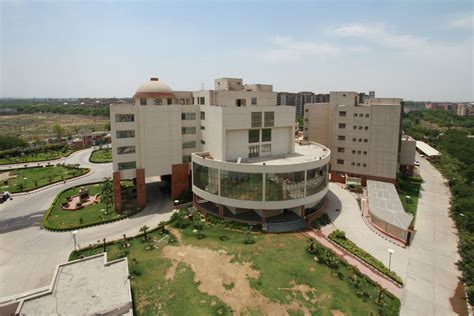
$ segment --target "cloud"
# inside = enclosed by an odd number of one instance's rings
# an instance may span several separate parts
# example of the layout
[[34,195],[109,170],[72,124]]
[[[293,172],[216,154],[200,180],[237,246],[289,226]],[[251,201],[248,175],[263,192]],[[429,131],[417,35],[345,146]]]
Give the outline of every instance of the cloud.
[[451,21],[449,25],[453,28],[460,28],[464,29],[464,28],[468,29],[473,30],[474,26],[474,13],[473,15],[461,17]]
[[399,49],[407,51],[417,51],[427,49],[429,45],[427,38],[420,37],[409,34],[396,34],[392,31],[384,24],[364,25],[366,24],[350,24],[337,27],[330,32],[339,37],[353,37],[372,42],[381,46],[385,46]]
[[343,51],[348,52],[359,52],[366,51],[365,47],[360,46],[344,48],[327,42],[305,41],[301,41],[295,40],[290,37],[276,37],[271,42],[275,47],[266,51],[263,55],[264,60],[270,62],[282,62],[280,61],[293,62],[298,61],[309,56],[330,57],[339,55],[343,53]]

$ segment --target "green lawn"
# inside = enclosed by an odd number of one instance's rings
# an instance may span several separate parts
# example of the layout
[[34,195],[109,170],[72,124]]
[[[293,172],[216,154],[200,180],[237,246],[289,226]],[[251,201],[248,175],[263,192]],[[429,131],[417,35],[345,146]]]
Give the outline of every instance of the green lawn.
[[102,149],[94,150],[91,154],[89,161],[93,163],[108,163],[112,162],[112,152],[111,148],[104,148],[106,149]]
[[106,205],[102,203],[94,204],[75,211],[68,211],[62,210],[62,203],[66,201],[66,198],[78,193],[81,187],[88,189],[90,195],[95,195],[100,193],[102,189],[102,183],[98,183],[74,187],[62,192],[49,213],[44,215],[48,217],[43,222],[46,228],[51,229],[73,229],[91,225],[116,219],[124,218],[137,211],[134,207],[132,202],[128,204],[124,202],[123,206],[124,210],[121,214],[116,213],[113,204],[110,208],[109,213],[106,213]]
[[55,166],[39,167],[19,169],[14,169],[4,172],[8,172],[15,177],[9,179],[6,185],[2,183],[0,190],[3,191],[8,191],[12,193],[27,191],[42,187],[50,184],[79,176],[87,173],[90,169],[69,167],[59,165],[61,166]]
[[6,164],[25,163],[33,162],[50,160],[57,159],[67,156],[76,151],[72,149],[64,149],[66,150],[40,152],[36,154],[30,154],[22,156],[13,157],[7,158],[0,158],[0,165]]
[[[401,201],[405,211],[413,215],[413,224],[415,221],[416,213],[419,196],[420,189],[421,187],[421,183],[407,179],[397,178],[397,190]],[[410,196],[411,200],[407,199],[407,196]]]
[[[353,274],[347,266],[341,263],[335,268],[330,268],[325,264],[315,262],[314,257],[306,251],[307,239],[299,234],[252,234],[250,238],[256,241],[252,244],[244,244],[247,235],[239,231],[229,230],[222,227],[205,224],[202,233],[206,236],[202,239],[197,239],[192,225],[179,230],[182,238],[182,245],[192,245],[196,247],[225,251],[228,255],[232,255],[234,263],[250,262],[253,269],[260,273],[257,278],[247,277],[251,287],[272,301],[282,304],[302,304],[314,315],[333,315],[332,310],[338,310],[348,315],[398,315],[400,301],[382,292],[383,306],[377,303],[378,289],[373,283],[358,275],[356,284],[352,281]],[[230,314],[231,307],[226,305],[216,297],[203,293],[199,289],[193,272],[187,264],[180,263],[173,279],[166,280],[165,275],[172,262],[161,254],[161,247],[175,247],[174,244],[161,244],[160,249],[146,250],[148,244],[139,237],[128,241],[132,245],[128,248],[120,248],[121,241],[107,247],[109,261],[128,255],[130,272],[133,276],[131,280],[135,311],[137,315],[165,314],[170,315],[191,315]],[[77,259],[80,255],[87,256],[102,252],[102,246],[95,246],[70,255],[70,260]],[[306,294],[310,299],[304,297],[300,292],[287,290],[296,284],[307,286],[314,290]],[[246,311],[245,315],[262,315],[262,311],[257,308]],[[162,237],[159,231],[149,234],[155,241]],[[293,308],[287,308],[291,315],[302,314]],[[220,240],[223,235],[227,237],[225,241]],[[226,285],[231,289],[233,285]],[[317,303],[311,302],[314,298]]]

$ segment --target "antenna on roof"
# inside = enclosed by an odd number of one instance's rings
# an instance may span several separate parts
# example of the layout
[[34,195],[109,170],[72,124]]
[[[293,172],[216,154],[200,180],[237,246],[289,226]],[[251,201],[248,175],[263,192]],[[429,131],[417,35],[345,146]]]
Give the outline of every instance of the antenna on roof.
[[201,86],[201,90],[204,90],[204,82],[202,82]]

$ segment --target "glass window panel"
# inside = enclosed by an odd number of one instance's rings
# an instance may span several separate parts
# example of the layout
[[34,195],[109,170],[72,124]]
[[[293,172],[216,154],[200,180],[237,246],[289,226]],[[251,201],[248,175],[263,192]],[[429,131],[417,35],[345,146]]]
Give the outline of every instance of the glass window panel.
[[295,199],[304,198],[304,171],[297,171],[299,172],[279,173],[270,173],[266,174],[266,201],[278,201]]
[[125,170],[132,169],[136,169],[136,162],[134,161],[130,161],[132,162],[124,162],[118,163],[118,170]]
[[129,154],[137,152],[135,146],[119,146],[121,147],[117,147],[117,153],[118,155],[125,154]]
[[218,194],[218,170],[214,168],[206,167],[194,162],[193,165],[193,185],[204,191],[208,192],[212,194]]
[[248,133],[249,143],[255,143],[260,141],[259,138],[259,130],[249,130]]
[[264,126],[266,127],[270,127],[274,126],[274,112],[264,112]]
[[235,199],[244,200],[261,201],[263,189],[262,174],[256,173],[247,173],[221,170],[221,196]]
[[257,127],[261,127],[262,125],[262,112],[251,112],[251,127],[253,128]]
[[134,138],[135,136],[135,131],[133,130],[120,130],[116,131],[116,137],[119,138]]
[[181,116],[182,120],[195,120],[196,118],[196,113],[192,112],[183,112]]
[[314,169],[307,170],[306,196],[309,196],[315,194],[319,192],[325,188],[327,184],[327,166],[322,167]]
[[182,134],[195,134],[196,132],[196,128],[194,127],[182,127]]
[[262,142],[272,141],[271,136],[271,131],[273,130],[269,129],[262,129]]
[[182,143],[182,147],[183,149],[188,148],[196,148],[196,141],[187,141]]
[[134,122],[134,114],[116,114],[116,122]]

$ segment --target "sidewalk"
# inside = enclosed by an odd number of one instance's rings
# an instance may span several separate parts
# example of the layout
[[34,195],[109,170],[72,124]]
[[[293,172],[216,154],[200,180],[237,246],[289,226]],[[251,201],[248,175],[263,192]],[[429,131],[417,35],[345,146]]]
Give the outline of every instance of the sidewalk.
[[370,266],[348,252],[327,239],[322,232],[313,230],[309,230],[303,233],[311,238],[313,238],[319,243],[335,252],[340,258],[344,260],[351,265],[357,267],[361,273],[380,285],[389,292],[398,298],[401,298],[402,289],[399,285]]

